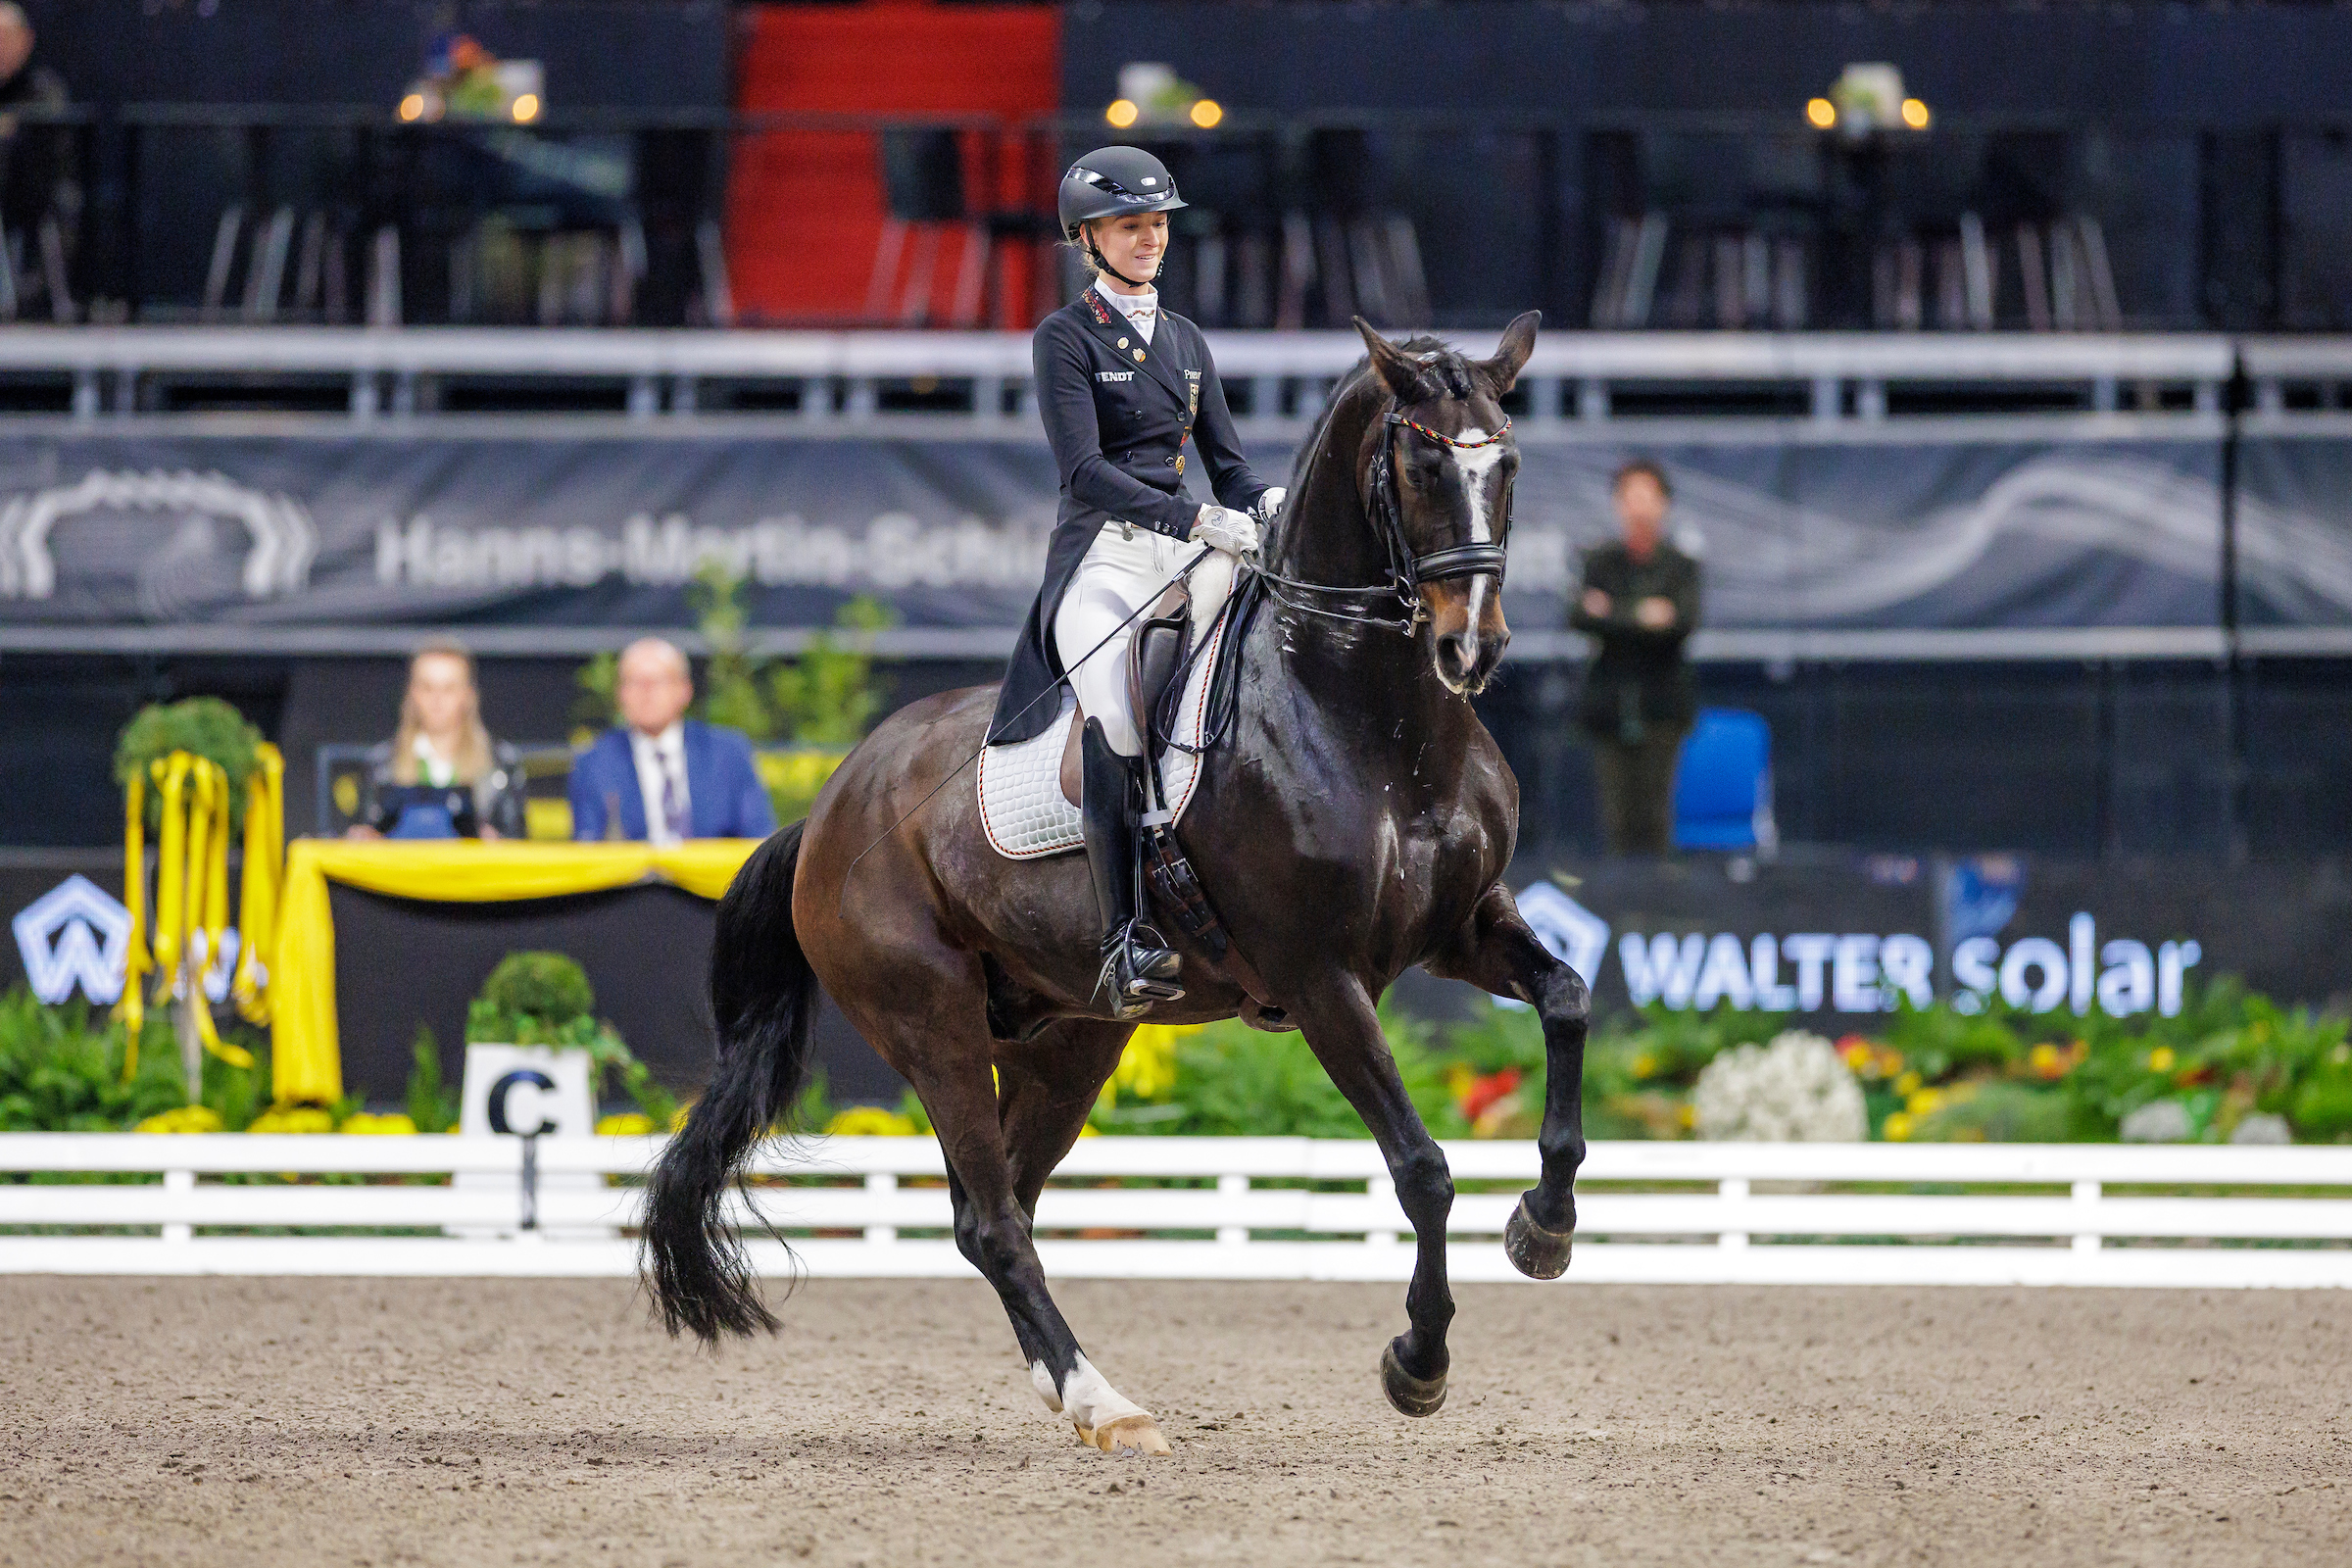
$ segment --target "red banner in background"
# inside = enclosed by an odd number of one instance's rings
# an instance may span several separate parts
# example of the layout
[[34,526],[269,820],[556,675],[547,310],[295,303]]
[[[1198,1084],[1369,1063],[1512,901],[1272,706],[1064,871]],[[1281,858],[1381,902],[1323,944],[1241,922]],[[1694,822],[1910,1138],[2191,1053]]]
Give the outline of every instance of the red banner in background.
[[788,129],[748,135],[733,151],[727,204],[727,257],[738,318],[750,324],[831,325],[869,321],[877,270],[884,274],[884,318],[898,320],[921,271],[927,273],[933,322],[947,320],[970,244],[995,245],[978,324],[1026,328],[1035,318],[1040,245],[1031,239],[987,239],[989,215],[1051,210],[1058,151],[1023,124],[1059,105],[1059,10],[1050,6],[944,6],[877,2],[850,7],[761,6],[749,11],[739,54],[738,107],[745,112],[988,118],[999,127],[956,132],[966,221],[914,224],[894,255],[885,249],[889,214],[880,135],[864,130]]

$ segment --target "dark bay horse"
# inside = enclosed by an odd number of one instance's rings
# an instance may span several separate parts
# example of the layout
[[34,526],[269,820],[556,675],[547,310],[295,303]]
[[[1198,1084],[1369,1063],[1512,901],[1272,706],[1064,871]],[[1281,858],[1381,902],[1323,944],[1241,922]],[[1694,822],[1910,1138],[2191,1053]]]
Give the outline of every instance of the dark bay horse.
[[[1395,345],[1361,324],[1370,356],[1341,383],[1296,467],[1289,506],[1262,549],[1264,603],[1239,652],[1238,711],[1180,826],[1183,845],[1233,940],[1377,1140],[1418,1243],[1405,1330],[1382,1355],[1382,1384],[1398,1410],[1427,1416],[1443,1404],[1448,1361],[1447,1164],[1407,1097],[1375,1016],[1377,999],[1411,964],[1539,1007],[1548,1052],[1540,1180],[1515,1210],[1503,1245],[1522,1272],[1548,1279],[1567,1267],[1574,1222],[1573,1177],[1584,1154],[1580,1095],[1589,995],[1581,979],[1537,943],[1502,880],[1517,830],[1517,784],[1467,698],[1490,679],[1508,636],[1498,596],[1518,456],[1500,404],[1532,351],[1538,317],[1515,320],[1493,358],[1474,362],[1429,338]],[[972,785],[959,778],[907,817],[980,745],[996,691],[970,688],[910,705],[885,722],[842,763],[804,820],[756,851],[719,905],[710,982],[719,1056],[712,1082],[652,1174],[646,1229],[648,1279],[666,1326],[708,1339],[775,1325],[718,1210],[730,1178],[803,1087],[819,984],[922,1100],[945,1150],[958,1249],[1000,1293],[1039,1396],[1101,1448],[1169,1451],[1152,1419],[1093,1368],[1050,1294],[1030,1234],[1040,1189],[1076,1140],[1133,1027],[1095,1012],[1096,906],[1081,857],[1009,862],[988,845]],[[1233,1017],[1248,1000],[1240,984],[1168,925],[1184,959],[1185,1000],[1155,1008],[1155,1023]]]

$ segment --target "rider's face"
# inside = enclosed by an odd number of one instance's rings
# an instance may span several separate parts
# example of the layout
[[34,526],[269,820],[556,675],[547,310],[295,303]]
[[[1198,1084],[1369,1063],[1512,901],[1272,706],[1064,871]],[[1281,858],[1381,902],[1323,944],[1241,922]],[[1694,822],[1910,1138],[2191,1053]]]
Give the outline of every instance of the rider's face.
[[[1149,283],[1155,276],[1167,249],[1168,221],[1164,212],[1097,220],[1089,225],[1095,243],[1113,272]],[[1120,286],[1117,276],[1109,279],[1114,287]]]

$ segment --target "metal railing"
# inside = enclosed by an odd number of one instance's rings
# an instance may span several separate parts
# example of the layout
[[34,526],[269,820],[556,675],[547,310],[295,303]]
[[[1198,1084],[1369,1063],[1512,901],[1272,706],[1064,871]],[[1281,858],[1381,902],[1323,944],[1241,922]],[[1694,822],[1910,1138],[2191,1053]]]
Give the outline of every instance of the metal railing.
[[[1032,358],[1028,335],[1001,332],[111,327],[0,329],[0,380],[54,386],[59,410],[80,419],[167,416],[176,388],[231,389],[241,413],[311,409],[311,417],[429,419],[442,411],[496,417],[498,389],[531,388],[526,407],[547,411],[551,393],[573,397],[577,414],[651,422],[747,416],[811,427],[872,424],[994,435],[1033,427],[1026,404]],[[1660,414],[1866,423],[1965,413],[2207,417],[2220,416],[2236,364],[2237,345],[2224,336],[2110,336],[1559,332],[1542,338],[1520,379],[1521,420],[1537,433]],[[1362,340],[1348,332],[1209,333],[1220,375],[1242,419],[1259,428],[1295,430],[1315,418],[1332,384],[1362,357]],[[1478,352],[1487,333],[1449,334]]]
[[[1579,1282],[2157,1286],[2206,1288],[2352,1286],[2352,1149],[2169,1146],[1596,1143],[1580,1177],[1580,1241],[1568,1279]],[[642,1175],[661,1143],[639,1138],[537,1139],[530,1186],[523,1139],[16,1134],[0,1136],[0,1272],[491,1275],[626,1275],[634,1270]],[[1065,1277],[1403,1280],[1412,1267],[1411,1234],[1376,1146],[1366,1140],[1167,1138],[1081,1140],[1055,1177],[1039,1201],[1036,1228],[1048,1271]],[[726,1221],[749,1232],[772,1220],[812,1273],[855,1276],[962,1276],[940,1148],[931,1138],[854,1138],[769,1146],[753,1165],[755,1200],[731,1199]],[[1445,1147],[1459,1192],[1448,1221],[1450,1269],[1457,1280],[1516,1280],[1496,1240],[1540,1159],[1532,1142],[1448,1143]],[[205,1179],[257,1172],[474,1177],[472,1185],[248,1184]],[[790,1266],[775,1242],[752,1241],[754,1258],[771,1276]],[[7,1179],[36,1174],[79,1177],[36,1184]]]

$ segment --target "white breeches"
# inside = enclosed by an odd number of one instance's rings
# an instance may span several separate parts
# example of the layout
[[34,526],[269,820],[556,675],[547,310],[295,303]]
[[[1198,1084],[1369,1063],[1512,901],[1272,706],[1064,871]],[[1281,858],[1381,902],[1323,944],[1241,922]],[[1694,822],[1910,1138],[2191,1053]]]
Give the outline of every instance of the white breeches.
[[[1128,652],[1141,617],[1127,618],[1155,598],[1175,573],[1205,547],[1196,542],[1181,541],[1139,527],[1130,541],[1117,522],[1105,523],[1076,570],[1058,606],[1053,629],[1056,651],[1070,677],[1083,715],[1102,720],[1109,747],[1123,757],[1141,756],[1143,745],[1135,715],[1129,711]],[[1232,557],[1210,550],[1190,575],[1192,648],[1200,647],[1231,592],[1236,563]],[[1107,636],[1110,640],[1090,658],[1085,656]]]

